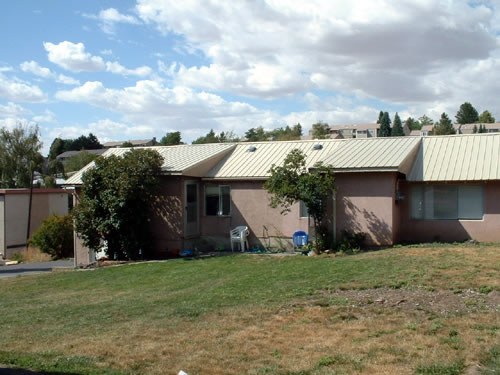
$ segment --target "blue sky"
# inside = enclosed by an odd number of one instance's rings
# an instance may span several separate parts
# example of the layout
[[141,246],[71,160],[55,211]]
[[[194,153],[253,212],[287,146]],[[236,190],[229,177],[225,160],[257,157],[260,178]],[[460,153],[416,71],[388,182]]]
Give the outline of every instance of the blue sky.
[[189,142],[213,128],[217,132],[229,130],[240,136],[251,127],[263,126],[268,129],[301,122],[306,132],[314,122],[324,121],[333,125],[375,122],[380,110],[399,113],[402,118],[427,115],[436,120],[445,111],[453,119],[461,103],[469,101],[480,111],[488,110],[500,118],[500,103],[497,99],[500,71],[498,1],[479,2],[415,0],[400,1],[378,0],[336,2],[284,0],[245,2],[143,0],[131,1],[38,1],[3,1],[0,6],[0,125],[11,128],[17,123],[37,123],[40,127],[45,153],[55,137],[71,138],[92,132],[102,141],[160,137],[171,131],[181,131],[184,142]]

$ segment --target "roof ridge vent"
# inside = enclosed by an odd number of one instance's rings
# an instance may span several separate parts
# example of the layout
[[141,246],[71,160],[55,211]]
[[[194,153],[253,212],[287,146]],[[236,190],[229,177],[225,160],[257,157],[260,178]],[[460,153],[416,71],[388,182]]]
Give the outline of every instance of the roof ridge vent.
[[313,150],[321,150],[323,147],[324,146],[320,144],[316,144],[313,146]]
[[247,150],[247,152],[254,152],[258,149],[254,146],[250,146]]

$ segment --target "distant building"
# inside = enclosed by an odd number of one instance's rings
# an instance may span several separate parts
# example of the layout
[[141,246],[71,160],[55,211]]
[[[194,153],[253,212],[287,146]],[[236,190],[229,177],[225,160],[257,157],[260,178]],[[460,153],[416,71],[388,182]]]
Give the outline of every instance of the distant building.
[[107,142],[102,145],[106,148],[116,148],[120,147],[123,143],[127,142],[131,143],[134,147],[138,147],[155,146],[159,144],[156,139],[155,137],[151,138],[153,139],[139,140],[117,141]]
[[427,136],[432,135],[432,132],[434,125],[423,125],[421,129],[419,130],[412,130],[409,135],[412,136]]
[[95,150],[91,150],[71,151],[67,151],[56,156],[56,159],[60,161],[64,164],[65,164],[68,159],[83,152],[86,152],[90,154],[101,155],[108,149],[97,149]]
[[493,133],[500,132],[500,123],[496,122],[498,123],[484,123],[462,124],[456,124],[457,128],[458,128],[457,133],[458,134],[473,134],[474,132],[474,127],[476,126],[478,130],[480,126],[486,127],[487,133]]
[[[380,124],[374,123],[367,124],[339,125],[329,126],[329,139],[340,139],[363,138],[373,138],[378,137],[379,134]],[[410,131],[407,125],[403,123],[403,130],[405,135],[410,135]],[[311,129],[308,136],[300,137],[304,140],[312,139],[313,135],[313,129]]]

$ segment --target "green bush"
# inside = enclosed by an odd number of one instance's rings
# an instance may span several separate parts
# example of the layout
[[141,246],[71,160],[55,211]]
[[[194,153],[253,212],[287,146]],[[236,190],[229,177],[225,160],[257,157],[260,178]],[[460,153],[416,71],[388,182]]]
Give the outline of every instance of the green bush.
[[54,215],[44,220],[38,231],[35,232],[30,242],[34,246],[39,247],[41,252],[47,253],[56,259],[74,256],[73,255],[74,248],[73,239],[73,221],[71,215],[62,216]]
[[366,238],[366,233],[362,232],[352,233],[346,230],[341,230],[341,239],[337,246],[337,251],[347,253],[355,253],[362,249],[364,245]]

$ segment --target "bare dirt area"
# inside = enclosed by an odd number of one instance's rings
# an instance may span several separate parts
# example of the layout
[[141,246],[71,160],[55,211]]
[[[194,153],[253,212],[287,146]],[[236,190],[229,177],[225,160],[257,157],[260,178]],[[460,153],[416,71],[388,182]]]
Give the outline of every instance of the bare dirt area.
[[483,312],[500,312],[500,292],[496,291],[492,291],[486,294],[475,291],[470,289],[462,291],[439,290],[433,291],[422,289],[410,290],[406,289],[376,288],[378,289],[325,291],[323,296],[333,299],[329,304],[347,304],[359,307],[374,306],[378,305],[391,308],[399,311],[414,312],[429,312],[437,314]]

